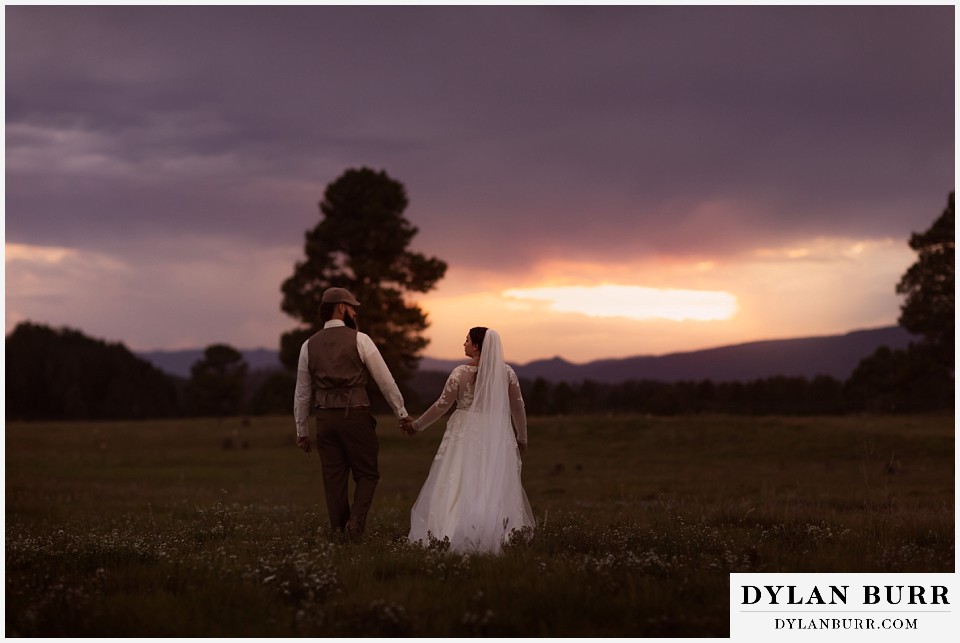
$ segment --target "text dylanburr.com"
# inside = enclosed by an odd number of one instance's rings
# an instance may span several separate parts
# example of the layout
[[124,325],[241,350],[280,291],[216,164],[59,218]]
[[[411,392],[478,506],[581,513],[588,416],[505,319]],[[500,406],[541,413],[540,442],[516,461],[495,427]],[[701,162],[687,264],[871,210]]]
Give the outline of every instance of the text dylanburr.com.
[[823,573],[735,573],[730,575],[730,638],[734,641],[768,640],[772,637],[822,641],[876,641],[880,640],[925,641],[955,641],[960,621],[957,603],[960,599],[956,573],[863,573],[845,574]]

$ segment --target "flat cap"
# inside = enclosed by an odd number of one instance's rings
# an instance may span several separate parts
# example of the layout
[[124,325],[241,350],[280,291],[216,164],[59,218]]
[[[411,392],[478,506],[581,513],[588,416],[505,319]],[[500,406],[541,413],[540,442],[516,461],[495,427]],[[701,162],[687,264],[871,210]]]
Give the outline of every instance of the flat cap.
[[321,302],[322,304],[331,303],[344,303],[353,306],[361,306],[360,302],[346,289],[337,287],[331,287],[324,291]]

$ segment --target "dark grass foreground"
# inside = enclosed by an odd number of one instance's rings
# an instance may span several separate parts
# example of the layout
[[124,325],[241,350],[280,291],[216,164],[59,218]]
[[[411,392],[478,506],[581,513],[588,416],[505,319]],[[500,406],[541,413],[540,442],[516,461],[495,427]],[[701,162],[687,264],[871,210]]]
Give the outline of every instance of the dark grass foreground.
[[406,544],[407,515],[430,465],[443,427],[412,439],[400,439],[390,419],[381,420],[381,482],[363,544],[343,543],[327,535],[318,458],[295,450],[290,418],[129,423],[15,424],[6,427],[6,635],[91,637],[214,636],[509,636],[728,637],[729,572],[952,572],[954,568],[954,430],[952,417],[755,419],[726,417],[669,418],[583,417],[531,421],[531,449],[524,461],[524,481],[539,524],[532,537],[519,533],[501,558],[454,555],[440,541],[423,548]]

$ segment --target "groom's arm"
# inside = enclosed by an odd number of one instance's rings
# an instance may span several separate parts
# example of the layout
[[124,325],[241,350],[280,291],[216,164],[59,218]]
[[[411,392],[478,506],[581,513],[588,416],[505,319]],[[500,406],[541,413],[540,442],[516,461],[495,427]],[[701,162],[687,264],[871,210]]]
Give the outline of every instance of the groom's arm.
[[402,419],[408,417],[403,398],[395,381],[379,351],[370,337],[364,333],[357,332],[357,346],[362,360],[388,403],[394,411],[398,418]]
[[297,446],[301,448],[306,452],[310,452],[309,421],[309,415],[312,392],[311,380],[309,370],[307,342],[303,342],[298,361],[297,377],[294,398],[294,416],[296,425],[297,441]]

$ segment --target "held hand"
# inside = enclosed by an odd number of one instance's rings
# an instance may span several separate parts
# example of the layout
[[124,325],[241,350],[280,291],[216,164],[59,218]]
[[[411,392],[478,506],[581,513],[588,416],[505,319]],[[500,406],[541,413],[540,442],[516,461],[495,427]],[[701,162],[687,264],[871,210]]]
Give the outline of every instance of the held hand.
[[414,420],[409,416],[401,419],[399,425],[400,431],[409,436],[415,435],[416,431],[413,426]]
[[311,441],[309,437],[303,436],[297,436],[297,447],[302,449],[306,453],[310,453],[311,449]]

